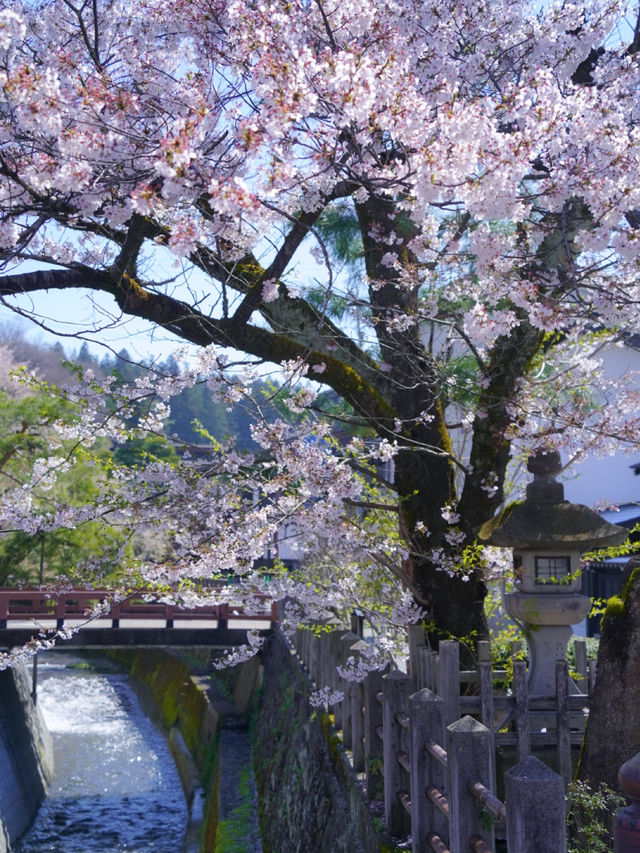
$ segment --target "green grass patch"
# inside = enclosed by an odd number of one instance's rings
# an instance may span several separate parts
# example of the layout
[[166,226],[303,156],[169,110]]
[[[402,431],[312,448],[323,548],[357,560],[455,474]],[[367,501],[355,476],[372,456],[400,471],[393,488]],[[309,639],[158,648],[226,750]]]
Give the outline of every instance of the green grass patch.
[[219,821],[218,826],[215,853],[251,853],[254,849],[253,840],[256,830],[256,816],[254,808],[254,792],[252,786],[252,770],[248,768],[240,772],[238,791],[243,801],[233,810],[228,818]]

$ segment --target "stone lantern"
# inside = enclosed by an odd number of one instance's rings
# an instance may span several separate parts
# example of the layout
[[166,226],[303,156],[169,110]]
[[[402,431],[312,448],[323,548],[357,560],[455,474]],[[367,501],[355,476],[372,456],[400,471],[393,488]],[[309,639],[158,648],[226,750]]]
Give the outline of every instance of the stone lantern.
[[525,500],[511,504],[479,529],[478,538],[481,543],[513,548],[514,570],[516,591],[504,596],[508,615],[524,625],[530,651],[529,690],[532,695],[555,695],[555,662],[565,657],[566,647],[572,633],[571,626],[581,622],[590,610],[590,597],[581,594],[581,554],[590,550],[621,544],[629,536],[626,529],[608,522],[585,506],[564,501],[564,487],[555,479],[561,470],[560,454],[556,452],[539,452],[529,458],[527,468],[534,476],[533,482],[529,483]]

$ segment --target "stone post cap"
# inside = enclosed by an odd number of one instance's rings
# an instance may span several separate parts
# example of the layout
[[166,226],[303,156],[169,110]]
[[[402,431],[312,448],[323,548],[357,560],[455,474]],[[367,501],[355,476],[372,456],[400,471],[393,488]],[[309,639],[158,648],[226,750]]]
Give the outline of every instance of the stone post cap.
[[564,487],[555,478],[562,470],[561,458],[558,451],[539,451],[529,456],[527,463],[527,470],[534,475],[533,482],[528,484],[526,490],[528,501],[560,502],[564,500]]
[[535,756],[529,755],[505,772],[505,778],[524,781],[541,781],[547,783],[562,778],[543,762]]
[[489,733],[489,729],[480,722],[469,715],[465,715],[465,716],[447,726],[447,730],[452,733]]

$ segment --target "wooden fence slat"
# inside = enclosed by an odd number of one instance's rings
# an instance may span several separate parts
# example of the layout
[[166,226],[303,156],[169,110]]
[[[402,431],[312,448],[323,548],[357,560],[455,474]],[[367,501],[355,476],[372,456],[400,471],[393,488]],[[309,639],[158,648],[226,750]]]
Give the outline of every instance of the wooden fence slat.
[[308,628],[306,628],[303,633],[303,660],[308,674],[311,675],[311,647],[312,631]]
[[[319,688],[328,687],[334,690],[335,661],[333,657],[334,645],[332,638],[333,631],[323,632],[320,637],[320,662],[318,682]],[[335,708],[331,707],[331,712],[335,714]]]
[[382,773],[382,762],[383,756],[382,741],[378,734],[378,729],[382,728],[383,714],[382,704],[376,696],[383,691],[383,682],[384,670],[377,670],[369,673],[364,682],[364,736],[366,787],[368,799],[372,800],[382,797],[383,778]]
[[422,678],[422,660],[421,656],[422,650],[426,648],[426,637],[424,628],[422,624],[407,625],[407,631],[409,651],[409,660],[410,662],[409,673],[413,681],[415,691],[420,689],[425,685],[421,684]]
[[[329,633],[328,638],[328,650],[329,652],[327,664],[327,685],[334,691],[342,691],[342,686],[341,681],[336,668],[340,660],[340,640],[345,632],[343,628],[336,628]],[[337,702],[333,705],[334,723],[337,729],[342,729],[342,708],[343,702]]]
[[438,656],[435,650],[426,648],[422,654],[423,658],[423,664],[425,671],[425,687],[437,693],[437,664]]
[[429,687],[431,680],[432,652],[424,645],[418,645],[415,649],[411,666],[411,673],[414,685],[416,691]]
[[318,670],[316,681],[317,687],[322,688],[330,685],[328,672],[330,665],[330,645],[329,634],[324,631],[319,635]]
[[362,639],[364,635],[364,616],[359,610],[354,610],[350,615],[350,630],[358,636],[358,638]]
[[486,663],[491,662],[491,646],[489,641],[485,640],[480,640],[477,644],[477,656],[478,662]]
[[396,715],[407,708],[410,693],[411,679],[404,673],[396,670],[383,677],[383,731],[384,793],[386,829],[389,834],[398,836],[406,834],[410,828],[408,816],[397,795],[408,787],[406,775],[397,761],[398,752],[408,752],[408,730],[397,724]]
[[324,686],[319,684],[320,664],[320,637],[314,632],[310,631],[309,666],[309,673],[312,680],[317,686]]
[[445,705],[445,725],[452,723],[460,718],[459,658],[459,644],[455,641],[440,641],[438,652],[437,685],[436,692],[443,698]]
[[[352,763],[355,771],[360,772],[365,769],[364,726],[363,706],[364,702],[364,682],[351,682],[351,735]],[[362,652],[369,649],[368,644],[362,640],[358,640],[351,647],[351,652],[356,660],[361,656]]]
[[513,688],[515,699],[515,717],[517,736],[517,750],[518,760],[521,760],[530,754],[530,734],[528,704],[528,693],[526,665],[523,661],[513,661]]
[[557,660],[556,665],[557,722],[557,730],[560,774],[567,785],[572,779],[571,757],[571,744],[569,722],[569,705],[568,701],[569,691],[569,684],[568,665],[566,660]]
[[491,662],[478,661],[478,675],[480,687],[480,710],[481,722],[493,733],[495,724],[494,720],[493,683],[493,670]]
[[575,638],[574,643],[575,671],[576,675],[575,681],[581,693],[588,692],[587,676],[588,674],[586,640],[583,638]]
[[[344,697],[341,703],[341,720],[343,735],[343,744],[348,749],[352,749],[352,690],[353,682],[345,678],[340,678],[339,689],[343,692]],[[357,635],[350,630],[340,636],[339,649],[339,663],[342,667],[346,666],[348,659],[354,657],[352,647],[359,639]]]

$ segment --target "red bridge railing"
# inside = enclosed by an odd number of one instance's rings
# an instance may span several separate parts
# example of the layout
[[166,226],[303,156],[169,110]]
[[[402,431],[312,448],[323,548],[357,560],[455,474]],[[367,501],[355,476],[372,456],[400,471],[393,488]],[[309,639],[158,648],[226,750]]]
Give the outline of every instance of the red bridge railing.
[[[27,620],[42,621],[56,619],[56,628],[63,628],[66,620],[88,619],[98,603],[111,601],[114,591],[105,589],[75,589],[60,593],[37,589],[0,588],[0,630],[7,629],[9,621]],[[276,620],[276,608],[274,604],[261,613],[245,612],[242,605],[217,604],[200,606],[188,609],[160,602],[146,600],[139,591],[128,596],[123,600],[111,603],[109,610],[96,618],[111,618],[112,628],[119,628],[121,620],[164,620],[166,628],[174,628],[174,619],[189,620],[215,620],[219,629],[226,629],[231,621],[248,620],[272,622]]]

